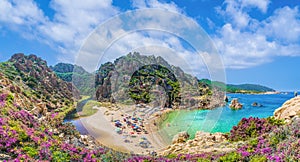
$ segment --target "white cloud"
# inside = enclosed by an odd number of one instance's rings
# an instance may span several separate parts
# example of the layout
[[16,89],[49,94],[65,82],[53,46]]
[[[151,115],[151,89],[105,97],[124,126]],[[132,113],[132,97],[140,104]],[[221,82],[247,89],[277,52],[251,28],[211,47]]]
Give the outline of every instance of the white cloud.
[[[262,15],[267,12],[271,0],[225,0],[223,5],[217,8],[218,13],[224,18],[224,25],[220,27],[215,26],[211,19],[207,19],[211,28],[216,28],[217,32],[211,36],[224,59],[226,67],[231,68],[247,68],[270,62],[274,56],[299,56],[300,46],[300,15],[298,7],[291,8],[287,7],[276,9],[273,14],[264,20],[259,20],[254,17],[250,16],[249,12],[254,9],[258,9]],[[18,30],[24,37],[33,37],[50,45],[65,55],[60,56],[60,61],[67,61],[74,60],[74,56],[80,48],[88,35],[92,31],[100,24],[119,13],[118,9],[112,5],[112,0],[104,0],[100,1],[94,0],[52,0],[50,6],[54,11],[54,17],[50,19],[46,16],[33,0],[2,0],[0,3],[0,27]],[[126,39],[120,41],[118,45],[114,47],[116,52],[127,51],[131,49],[160,45],[164,48],[168,48],[173,49],[179,53],[180,57],[191,62],[197,62],[193,59],[191,51],[187,50],[175,36],[167,36],[162,34],[152,33],[151,37],[136,32]],[[186,27],[192,29],[198,27],[196,21],[191,18],[188,22],[180,21],[180,17],[169,17],[160,13],[150,12],[146,11],[138,17],[135,17],[135,22],[126,25],[136,27],[142,27],[146,26],[150,29],[171,29],[176,34],[184,32]],[[143,0],[141,1],[132,1],[132,6],[137,9],[156,8],[186,15],[174,2],[167,3],[156,0]],[[111,26],[111,30],[106,33],[100,33],[107,39],[102,39],[104,43],[100,44],[90,42],[90,46],[98,46],[98,49],[104,49],[105,42],[109,42],[109,37],[115,37],[127,32],[121,25],[123,20],[120,20]],[[191,38],[198,34],[190,33]],[[206,44],[200,47],[205,48]],[[148,15],[149,19],[144,19]]]
[[281,41],[285,43],[295,43],[300,41],[300,13],[298,7],[291,8],[289,7],[285,7],[275,11],[274,15],[270,17],[264,22],[264,26],[261,32],[262,32],[266,33],[268,37],[273,38],[274,38],[278,41]]
[[267,11],[268,7],[269,3],[270,5],[270,0],[239,0],[238,4],[239,3],[241,3],[242,8],[255,7],[256,7],[262,11],[260,12],[264,12],[265,13]]
[[14,0],[12,1],[4,0],[0,2],[0,26],[5,26],[11,29],[15,29],[22,35],[27,38],[34,38],[47,44],[59,51],[62,55],[59,56],[59,60],[74,59],[74,56],[79,49],[84,40],[95,27],[120,12],[112,4],[112,0],[100,0],[102,1],[94,0],[53,0],[50,2],[50,6],[54,11],[54,18],[50,20],[49,18],[45,16],[43,12],[33,0]]
[[[198,76],[208,78],[214,76],[214,79],[224,80],[224,75],[219,75],[222,77],[216,77],[216,73],[222,70],[223,65],[219,59],[217,59],[217,55],[213,55],[216,51],[207,36],[193,19],[187,17],[173,12],[169,12],[159,9],[143,9],[121,15],[115,18],[103,24],[97,28],[93,34],[88,38],[80,52],[77,59],[77,64],[82,66],[91,71],[100,63],[103,63],[107,61],[113,61],[117,58],[133,51],[137,50],[143,54],[152,54],[156,56],[161,56],[173,65],[178,66],[185,70],[187,72]],[[186,48],[178,37],[186,41],[202,55]],[[212,63],[212,58],[216,58],[213,62]],[[104,57],[100,57],[104,54]],[[217,68],[212,68],[218,66]]]
[[249,68],[269,62],[276,56],[300,56],[300,51],[299,53],[300,46],[299,42],[300,38],[300,14],[297,7],[294,8],[286,7],[276,9],[273,14],[264,20],[258,20],[248,14],[250,10],[246,10],[246,8],[251,8],[255,7],[259,8],[262,12],[266,12],[268,7],[269,1],[260,1],[252,0],[254,1],[229,0],[225,2],[225,8],[217,8],[218,13],[224,16],[224,20],[225,24],[221,27],[217,29],[217,34],[211,36],[224,59],[225,64],[227,68]]
[[169,11],[178,12],[176,13],[181,13],[184,11],[178,7],[175,3],[171,1],[170,3],[166,3],[160,2],[157,0],[132,0],[132,6],[135,8],[141,9],[150,8],[155,8],[164,9]]
[[249,16],[247,12],[249,9],[258,8],[261,12],[265,13],[267,11],[270,1],[268,0],[246,0],[248,1],[242,0],[225,0],[224,3],[225,8],[217,7],[217,12],[223,16],[226,20],[231,22],[233,26],[240,29],[240,28],[244,28],[253,23],[254,19],[253,19]]
[[13,1],[5,0],[1,0],[0,3],[0,23],[5,23],[9,25],[15,25],[13,24],[20,25],[35,25],[44,22],[45,20],[42,10],[39,9],[34,1],[30,0],[11,0]]
[[[100,1],[94,0],[84,0],[86,1],[78,0],[51,0],[51,6],[55,11],[54,20],[44,25],[39,27],[40,30],[46,38],[51,38],[55,43],[59,43],[62,45],[61,48],[66,49],[67,52],[70,52],[70,49],[77,51],[83,42],[90,32],[92,32],[95,27],[109,18],[117,14],[118,10],[112,6],[112,0],[104,0]],[[70,57],[70,55],[74,55],[73,51],[72,53],[64,57]]]

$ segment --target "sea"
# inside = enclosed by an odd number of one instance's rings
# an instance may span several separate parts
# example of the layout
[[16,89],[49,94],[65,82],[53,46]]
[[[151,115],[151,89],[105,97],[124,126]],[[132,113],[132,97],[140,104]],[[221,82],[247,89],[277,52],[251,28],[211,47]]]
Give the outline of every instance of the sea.
[[[237,125],[239,121],[243,118],[253,117],[264,118],[268,117],[273,116],[274,111],[282,105],[286,101],[294,97],[294,93],[290,92],[289,93],[285,92],[286,93],[274,94],[227,94],[229,101],[226,106],[217,108],[212,110],[177,110],[170,113],[164,117],[163,121],[160,125],[159,132],[164,140],[168,143],[170,143],[173,137],[180,132],[187,131],[190,136],[190,138],[194,138],[196,132],[199,131],[209,132],[213,133],[218,132],[226,133],[230,131],[233,126]],[[78,118],[74,120],[65,120],[65,122],[71,122],[78,129],[81,134],[88,134],[88,132],[82,124]],[[233,110],[229,108],[230,101],[236,97],[239,101],[239,102],[243,104],[243,108],[239,110]],[[263,106],[260,107],[254,107],[251,105],[255,102]]]
[[[211,132],[211,133],[220,132],[225,133],[229,132],[233,126],[237,125],[239,121],[243,118],[254,117],[262,118],[266,118],[272,116],[275,110],[281,106],[286,101],[294,97],[294,94],[290,92],[291,93],[269,94],[227,94],[229,101],[226,106],[217,108],[212,110],[196,110],[190,111],[180,110],[172,112],[165,118],[161,125],[161,132],[166,138],[170,139],[179,132],[187,131],[190,136],[190,138],[194,138],[195,133],[198,131]],[[239,102],[243,104],[243,108],[239,110],[233,110],[229,108],[229,102],[234,98],[238,98]],[[261,107],[255,107],[251,105],[255,102],[261,105]]]

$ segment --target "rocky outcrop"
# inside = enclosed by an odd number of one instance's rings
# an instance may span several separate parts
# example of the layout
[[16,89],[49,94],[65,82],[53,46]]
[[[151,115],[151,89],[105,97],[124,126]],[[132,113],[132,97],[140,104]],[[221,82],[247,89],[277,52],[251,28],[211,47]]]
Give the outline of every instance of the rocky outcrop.
[[95,92],[94,93],[95,87],[95,76],[91,73],[87,72],[83,67],[71,64],[65,63],[59,63],[54,66],[50,66],[50,69],[54,71],[59,78],[67,82],[71,82],[80,92],[80,94],[85,95],[93,96]]
[[[57,78],[53,72],[49,70],[44,62],[35,56],[25,56],[22,54],[17,54],[8,62],[0,63],[0,124],[1,129],[0,133],[1,141],[0,161],[18,161],[26,159],[26,161],[36,161],[46,159],[54,159],[59,156],[59,161],[92,161],[86,158],[102,160],[100,156],[104,155],[107,151],[121,157],[117,160],[115,158],[110,161],[119,161],[125,158],[125,154],[115,152],[109,148],[103,147],[95,139],[88,135],[80,135],[75,126],[70,123],[64,123],[62,119],[69,110],[76,107],[71,101],[73,96],[69,96],[72,92],[67,89],[66,93],[58,91],[68,84]],[[64,155],[54,155],[53,152],[65,152]],[[38,81],[37,84],[30,86],[30,82]],[[49,95],[50,97],[43,98],[44,95]],[[35,74],[40,74],[36,79]],[[39,150],[45,150],[38,154]],[[58,95],[54,95],[51,93],[58,93]],[[48,83],[45,86],[43,82]],[[29,152],[26,148],[30,148]],[[33,157],[32,151],[35,155]]]
[[183,143],[187,141],[190,136],[189,135],[186,131],[182,132],[181,132],[174,136],[174,138],[172,140],[172,144],[181,143]]
[[293,117],[298,116],[300,115],[300,96],[296,97],[295,97],[287,101],[279,108],[274,111],[274,117],[277,119],[282,119],[286,121],[286,122],[290,122]]
[[253,105],[251,106],[256,107],[262,107],[263,105],[259,103],[255,102],[251,104]]
[[164,149],[159,152],[160,155],[166,156],[170,154],[187,154],[185,153],[191,154],[212,153],[212,152],[219,153],[224,153],[234,151],[238,146],[242,144],[242,142],[234,143],[229,143],[228,140],[228,135],[221,133],[212,133],[204,132],[198,131],[200,132],[197,132],[194,139],[188,140],[185,142],[176,142]]
[[51,116],[51,113],[56,112],[64,112],[66,113],[73,108],[75,108],[73,102],[75,99],[79,98],[79,94],[76,88],[70,83],[68,83],[58,78],[48,67],[46,62],[40,58],[34,55],[27,56],[23,54],[14,54],[9,61],[0,64],[0,92],[4,94],[9,95],[13,98],[12,102],[19,107],[26,109],[39,118]]
[[[116,59],[114,62],[108,62],[101,65],[95,76],[96,95],[97,101],[113,101],[120,102],[135,101],[140,98],[146,98],[147,103],[151,97],[151,95],[145,91],[142,91],[130,88],[131,83],[137,83],[130,81],[135,81],[138,79],[132,79],[134,74],[143,73],[140,78],[145,78],[139,83],[140,89],[151,89],[151,86],[158,85],[164,87],[171,87],[170,91],[166,90],[166,94],[172,97],[176,96],[180,96],[180,103],[179,108],[202,109],[208,109],[224,105],[224,93],[220,93],[220,91],[204,84],[199,84],[197,78],[185,73],[181,68],[171,65],[161,57],[149,56],[144,56],[136,52],[134,52]],[[160,66],[168,70],[168,73],[162,73],[167,70],[162,70],[160,71],[156,69],[152,70],[140,68],[150,65]],[[171,82],[166,79],[174,75],[179,84],[177,87],[177,82]],[[175,99],[171,106],[177,108],[178,99]],[[174,92],[179,89],[180,93],[172,94]],[[170,107],[171,103],[168,103],[166,107]],[[150,77],[143,77],[145,76],[152,76]],[[148,75],[144,73],[150,73]],[[167,98],[169,96],[163,96]],[[134,92],[135,94],[129,93]],[[139,101],[144,101],[144,99]]]
[[230,108],[235,110],[240,109],[244,106],[240,103],[239,102],[237,98],[234,98],[231,102],[229,106]]
[[[47,61],[43,60],[35,55],[31,55],[27,56],[21,53],[18,54],[14,54],[8,62],[8,68],[15,70],[10,72],[17,77],[18,75],[22,81],[29,87],[40,95],[42,99],[47,100],[63,99],[72,100],[75,98],[78,99],[79,97],[79,93],[77,89],[70,83],[64,81],[58,78],[54,72],[47,66]],[[56,107],[51,107],[54,108]]]

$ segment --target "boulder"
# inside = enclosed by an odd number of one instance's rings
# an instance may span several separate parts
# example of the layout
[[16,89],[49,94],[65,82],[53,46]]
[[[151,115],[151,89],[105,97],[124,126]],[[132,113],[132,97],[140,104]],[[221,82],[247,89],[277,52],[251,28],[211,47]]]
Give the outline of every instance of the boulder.
[[225,102],[229,102],[229,100],[227,96],[224,96],[224,100]]
[[236,109],[234,110],[240,109],[244,106],[240,103],[239,102],[237,98],[234,98],[231,102],[231,104],[229,105],[231,109]]
[[181,132],[174,136],[174,138],[172,140],[172,144],[181,143],[183,143],[187,141],[189,137],[189,134],[185,131],[183,132]]
[[274,111],[274,117],[277,119],[282,119],[288,122],[290,122],[293,117],[298,116],[299,116],[300,112],[300,96],[293,98],[287,101],[279,108]]
[[[221,154],[231,152],[236,150],[240,144],[241,143],[229,143],[228,140],[228,136],[227,134],[219,133],[210,133],[206,132],[198,131],[195,135],[194,139],[187,140],[186,142],[178,143],[174,143],[166,148],[159,151],[157,155],[166,156],[172,154],[195,154],[210,153],[214,152],[215,153],[219,153]],[[184,134],[186,133],[181,132]]]
[[251,106],[256,107],[262,107],[263,105],[259,103],[255,102],[251,104],[253,105]]
[[219,133],[220,132],[215,133],[211,133],[199,131],[195,134],[195,139],[193,140],[199,141],[197,142],[202,141],[205,143],[214,143],[223,142],[227,140],[228,139],[228,135],[227,134]]

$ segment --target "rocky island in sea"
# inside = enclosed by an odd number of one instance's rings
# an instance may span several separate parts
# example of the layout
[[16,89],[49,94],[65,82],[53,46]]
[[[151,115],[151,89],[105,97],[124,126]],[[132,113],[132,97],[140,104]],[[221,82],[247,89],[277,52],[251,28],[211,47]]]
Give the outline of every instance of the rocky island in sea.
[[[15,54],[6,62],[0,63],[0,108],[1,112],[0,121],[0,160],[47,161],[200,161],[296,161],[300,158],[300,138],[298,129],[300,125],[298,106],[299,97],[293,98],[273,113],[275,117],[262,118],[252,117],[243,118],[227,133],[213,133],[199,131],[193,135],[185,131],[179,132],[172,138],[165,139],[161,124],[165,127],[172,128],[172,124],[164,122],[168,116],[176,110],[188,112],[201,109],[205,112],[209,111],[214,112],[218,111],[217,107],[225,106],[224,98],[225,94],[222,88],[201,82],[196,78],[184,72],[179,68],[168,64],[162,57],[146,56],[136,53],[132,53],[102,65],[95,73],[89,73],[79,66],[62,63],[49,68],[46,61],[34,55]],[[87,135],[80,134],[72,124],[63,121],[68,117],[79,118],[83,125],[87,130]],[[246,109],[250,111],[251,102],[248,106],[244,101],[240,100],[246,106],[239,110],[224,109],[233,113],[238,113]],[[267,103],[260,107],[254,109],[266,109]]]

